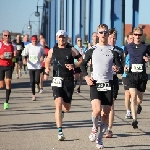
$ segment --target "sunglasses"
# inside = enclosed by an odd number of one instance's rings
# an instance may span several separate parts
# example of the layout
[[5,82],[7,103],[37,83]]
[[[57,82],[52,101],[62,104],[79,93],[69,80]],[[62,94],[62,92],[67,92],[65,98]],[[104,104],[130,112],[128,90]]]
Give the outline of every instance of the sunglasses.
[[133,34],[136,36],[142,36],[142,34]]
[[79,40],[77,41],[81,41],[83,40]]
[[10,35],[3,35],[6,37],[10,37]]
[[106,31],[101,31],[97,33],[101,34],[107,34],[109,32],[105,30]]
[[32,40],[32,42],[38,42],[36,40]]

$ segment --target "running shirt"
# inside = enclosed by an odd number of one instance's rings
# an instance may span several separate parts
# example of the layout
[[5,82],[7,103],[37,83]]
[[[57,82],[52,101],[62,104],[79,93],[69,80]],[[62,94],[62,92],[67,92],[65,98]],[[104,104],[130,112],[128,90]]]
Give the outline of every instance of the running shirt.
[[[74,45],[74,48],[79,51],[79,53],[83,56],[84,56],[86,49],[83,45],[82,48],[79,48],[78,45]],[[77,61],[77,59],[74,59],[74,63],[78,62]]]
[[[150,55],[149,47],[147,45],[143,44],[136,45],[135,43],[132,43],[128,44],[126,47],[125,45],[124,52],[127,56],[128,53],[130,58],[129,66],[132,70],[133,69],[136,67],[135,65],[141,65],[143,72],[146,72],[145,59],[144,61],[143,56],[146,56],[146,54]],[[133,67],[134,65],[134,68]]]
[[24,43],[20,41],[19,42],[18,44],[16,40],[12,43],[15,45],[17,52],[17,57],[22,57],[22,56],[21,53],[22,55],[22,51],[24,48]]
[[31,43],[29,42],[31,41],[26,41],[28,42],[24,42],[24,44],[25,46]]
[[112,52],[112,47],[110,46],[100,46],[99,44],[95,44],[97,45],[93,46],[85,52],[85,56],[81,65],[81,69],[83,73],[83,76],[86,76],[87,74],[87,73],[86,69],[84,65],[91,59],[92,61],[92,78],[95,80],[100,80],[104,82],[106,82],[110,80],[113,80],[113,72],[112,67],[114,64],[120,67],[121,65],[119,60],[119,56],[117,52],[116,51]]
[[[129,55],[127,55],[125,61],[125,66],[129,66],[129,60],[130,62]],[[127,73],[125,71],[122,76],[122,77],[126,77],[127,75]],[[120,47],[124,50],[122,51],[124,51],[125,46]]]
[[14,56],[14,45],[13,47],[12,43],[7,44],[5,43],[3,42],[5,41],[0,41],[0,55],[3,55],[4,57],[4,59],[0,59],[0,66],[12,66],[13,65],[12,60]]
[[28,69],[41,69],[42,65],[42,61],[41,63],[40,59],[44,54],[45,56],[45,51],[42,46],[37,45],[37,46],[32,45],[32,43],[31,43],[27,45],[26,45],[22,53],[22,56],[28,56],[28,58],[27,65]]

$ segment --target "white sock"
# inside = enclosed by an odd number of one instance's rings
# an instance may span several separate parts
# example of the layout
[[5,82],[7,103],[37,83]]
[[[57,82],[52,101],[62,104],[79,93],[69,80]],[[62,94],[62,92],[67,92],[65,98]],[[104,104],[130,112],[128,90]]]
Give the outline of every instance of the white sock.
[[93,128],[94,129],[98,128],[98,125],[99,117],[94,117],[92,112],[92,116]]

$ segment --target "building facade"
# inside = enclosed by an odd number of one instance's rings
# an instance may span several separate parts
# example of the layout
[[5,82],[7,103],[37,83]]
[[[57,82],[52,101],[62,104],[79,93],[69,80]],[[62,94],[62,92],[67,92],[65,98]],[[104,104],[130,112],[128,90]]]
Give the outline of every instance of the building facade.
[[117,45],[119,46],[123,45],[124,41],[125,31],[125,14],[127,10],[128,12],[129,6],[131,11],[133,12],[129,15],[132,15],[132,23],[131,31],[133,27],[138,26],[139,5],[139,1],[142,1],[140,0],[130,0],[131,5],[127,6],[126,1],[128,0],[52,0],[48,2],[44,0],[43,6],[43,12],[41,30],[42,34],[46,37],[49,47],[53,47],[56,42],[56,32],[61,29],[63,29],[67,31],[69,38],[70,41],[74,46],[76,37],[79,36],[86,42],[90,42],[92,38],[92,33],[97,31],[97,27],[98,25],[103,23],[107,24],[110,28],[116,28],[118,32],[118,36]]

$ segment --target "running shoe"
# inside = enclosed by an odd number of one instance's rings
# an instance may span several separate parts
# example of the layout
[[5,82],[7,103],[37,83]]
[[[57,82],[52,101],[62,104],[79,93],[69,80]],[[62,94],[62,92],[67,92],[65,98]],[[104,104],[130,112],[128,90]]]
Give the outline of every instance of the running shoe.
[[41,95],[43,93],[43,89],[41,88],[39,92]]
[[98,139],[97,137],[96,142],[96,148],[100,150],[104,149],[104,147],[102,139]]
[[137,110],[137,114],[140,114],[142,110],[142,106],[140,105],[138,105]]
[[65,138],[63,133],[61,132],[59,132],[58,135],[58,139],[59,141],[63,141]]
[[138,123],[137,120],[133,120],[132,125],[134,129],[138,128],[138,125],[137,127]]
[[8,103],[4,103],[4,109],[6,109],[4,110],[9,109],[9,104]]
[[77,93],[80,93],[80,86],[77,90]]
[[105,138],[106,137],[107,138],[111,138],[113,136],[113,132],[111,130],[107,130]]
[[128,119],[132,119],[132,115],[131,112],[127,112],[129,113],[126,113],[125,118]]
[[92,128],[92,131],[89,136],[89,140],[92,142],[96,141],[98,130],[98,128],[94,129],[96,128]]

